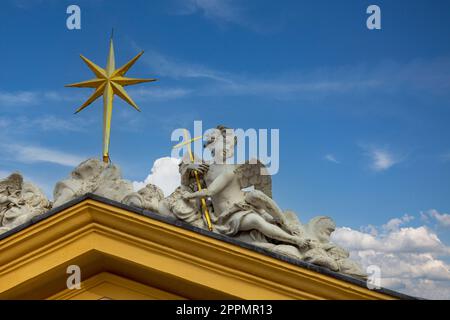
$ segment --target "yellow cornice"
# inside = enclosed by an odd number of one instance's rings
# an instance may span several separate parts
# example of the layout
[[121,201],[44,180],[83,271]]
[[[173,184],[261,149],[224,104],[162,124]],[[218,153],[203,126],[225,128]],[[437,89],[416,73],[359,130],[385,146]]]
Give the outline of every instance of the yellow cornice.
[[66,269],[69,264],[77,264],[81,266],[83,280],[105,271],[185,298],[210,299],[396,299],[385,292],[374,291],[358,285],[266,255],[256,251],[169,223],[165,221],[134,212],[129,208],[97,199],[86,197],[83,201],[74,204],[0,240],[0,298],[5,299],[49,298],[64,290],[67,276]]

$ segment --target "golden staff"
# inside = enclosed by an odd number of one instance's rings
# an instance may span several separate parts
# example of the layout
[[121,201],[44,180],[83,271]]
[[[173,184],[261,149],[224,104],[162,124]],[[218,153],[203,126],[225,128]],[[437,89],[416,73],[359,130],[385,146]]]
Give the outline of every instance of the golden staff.
[[[196,137],[192,139],[188,139],[188,132],[185,128],[184,131],[184,135],[185,141],[179,144],[178,144],[173,147],[174,149],[187,145],[187,148],[190,159],[191,162],[194,163],[194,158],[193,154],[191,150],[191,143],[202,138],[202,136]],[[213,230],[210,217],[205,198],[201,198],[201,202],[204,213],[205,218],[207,222],[208,229],[211,231]],[[197,170],[194,170],[194,173],[197,185],[198,191],[202,190],[200,179]]]
[[94,79],[68,85],[65,87],[93,88],[96,90],[83,105],[77,109],[76,113],[81,111],[103,95],[103,155],[103,162],[109,163],[109,150],[112,112],[114,95],[118,96],[137,110],[140,111],[140,109],[128,94],[123,87],[140,83],[156,81],[156,79],[139,79],[126,77],[125,75],[134,64],[142,55],[143,51],[120,68],[116,69],[115,64],[115,58],[113,40],[111,35],[109,53],[105,70],[80,54],[82,59],[96,76]]

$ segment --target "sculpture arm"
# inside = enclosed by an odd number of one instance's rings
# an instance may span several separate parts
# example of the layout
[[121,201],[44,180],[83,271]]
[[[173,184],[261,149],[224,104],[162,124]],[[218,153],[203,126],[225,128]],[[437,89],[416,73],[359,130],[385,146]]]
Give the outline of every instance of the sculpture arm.
[[226,171],[218,176],[208,187],[208,188],[189,194],[185,195],[185,199],[211,197],[219,193],[233,180],[234,176],[234,175],[233,171]]

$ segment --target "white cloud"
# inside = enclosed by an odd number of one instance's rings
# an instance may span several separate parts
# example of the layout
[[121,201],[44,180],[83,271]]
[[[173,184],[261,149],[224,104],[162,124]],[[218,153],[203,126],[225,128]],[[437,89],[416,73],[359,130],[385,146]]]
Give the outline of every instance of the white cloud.
[[12,144],[2,144],[1,147],[3,152],[7,154],[16,161],[24,163],[30,163],[43,162],[52,163],[60,165],[72,167],[76,166],[84,160],[85,158],[76,155],[42,147],[28,145]]
[[90,123],[86,119],[72,118],[69,120],[63,119],[52,115],[48,116],[44,116],[32,117],[25,116],[13,117],[0,117],[0,128],[7,129],[16,133],[22,133],[27,130],[32,130],[35,132],[36,130],[47,131],[61,131],[80,132],[84,130],[87,123]]
[[406,224],[412,220],[411,216],[405,215],[400,218],[392,219],[378,229],[373,226],[364,228],[360,231],[345,227],[337,228],[332,236],[332,240],[350,251],[352,259],[359,261],[365,268],[373,264],[381,268],[382,286],[416,296],[434,299],[450,299],[450,266],[446,261],[450,255],[450,247],[446,246],[433,231],[424,226],[416,227],[401,227],[401,225]]
[[80,93],[70,93],[66,92],[46,91],[32,90],[34,91],[14,91],[10,92],[6,91],[0,91],[0,107],[5,106],[27,106],[38,105],[45,102],[60,102],[75,101],[82,100],[84,96]]
[[389,169],[395,165],[403,161],[403,159],[385,148],[381,148],[374,146],[362,146],[363,149],[365,149],[365,153],[369,158],[371,162],[369,167],[374,171],[379,172],[384,171]]
[[43,117],[38,117],[30,120],[26,119],[22,123],[22,127],[26,123],[35,128],[37,127],[44,131],[72,131],[76,132],[83,131],[86,121],[78,121],[74,119],[73,121],[69,121],[64,119],[53,116],[41,116]]
[[335,157],[333,154],[328,154],[326,155],[325,155],[324,159],[330,162],[332,162],[338,164],[340,163]]
[[361,231],[365,233],[368,233],[373,236],[377,236],[379,233],[378,228],[376,226],[369,224],[370,225],[361,228]]
[[133,186],[136,191],[144,187],[150,183],[155,185],[161,188],[165,196],[169,196],[180,184],[181,179],[178,165],[180,160],[173,158],[168,157],[164,157],[156,160],[153,165],[151,172],[143,182],[133,182]]
[[254,20],[251,16],[247,15],[244,8],[238,5],[236,0],[178,0],[178,7],[174,13],[180,15],[186,15],[201,14],[206,18],[216,23],[217,25],[222,26],[229,24],[237,25],[243,27],[244,27],[256,32],[263,33],[272,32],[279,29],[279,22],[275,22],[272,17],[271,23],[260,23]]
[[406,214],[403,217],[399,218],[394,218],[390,220],[384,225],[382,226],[384,230],[391,231],[398,230],[400,226],[413,220],[414,218],[415,217]]
[[[339,93],[348,92],[380,86],[382,82],[370,79],[363,79],[359,72],[354,76],[347,76],[355,70],[345,72],[332,70],[326,73],[322,71],[319,77],[315,72],[309,75],[283,77],[279,75],[258,75],[252,77],[216,70],[200,64],[184,62],[165,55],[154,50],[146,50],[143,60],[150,68],[152,72],[160,76],[168,77],[177,80],[188,78],[200,80],[214,80],[214,83],[191,83],[189,89],[181,88],[171,89],[169,97],[184,97],[187,93],[208,96],[224,95],[235,96],[248,95],[265,96],[269,95],[279,99],[289,99],[294,97],[310,95],[316,98],[318,93]],[[142,50],[136,43],[131,43],[135,48]],[[151,96],[153,90],[147,90]],[[270,81],[260,79],[271,79]]]
[[425,226],[421,226],[417,228],[407,227],[392,230],[388,230],[376,235],[363,232],[344,227],[336,230],[334,234],[335,239],[338,239],[339,243],[345,247],[352,250],[378,250],[386,253],[409,252],[431,252],[445,254],[450,253],[450,249],[441,242],[437,235]]
[[427,212],[428,216],[429,216],[435,219],[439,224],[440,225],[444,227],[450,227],[450,214],[442,213],[442,214],[437,211],[438,210],[432,209]]
[[[202,78],[225,82],[229,82],[231,81],[225,73],[215,70],[209,68],[201,65],[188,63],[175,60],[174,58],[170,58],[154,50],[146,50],[145,54],[142,58],[145,63],[150,67],[152,71],[159,75],[176,79],[185,78]],[[136,47],[139,48],[136,44],[132,44]]]
[[[266,73],[255,74],[250,76],[244,73],[233,73],[215,69],[201,64],[183,61],[173,57],[169,57],[155,50],[147,50],[142,59],[145,64],[150,67],[152,73],[177,80],[189,79],[194,80],[182,86],[164,89],[155,87],[147,90],[131,90],[142,100],[167,100],[183,98],[190,95],[211,96],[259,96],[270,97],[281,100],[300,99],[315,100],[325,98],[331,95],[348,94],[356,94],[363,91],[376,89],[381,90],[409,90],[414,89],[440,93],[447,93],[444,89],[450,87],[450,82],[444,85],[441,80],[445,81],[450,69],[450,61],[445,60],[413,62],[401,64],[379,65],[373,67],[365,66],[343,66],[335,68],[321,68],[313,70],[283,71],[276,74]],[[0,90],[0,106],[11,106],[34,105],[49,102],[81,102],[87,97],[88,92],[74,92],[68,89],[64,91],[31,91],[9,92]],[[378,159],[373,168],[378,171],[384,170],[394,165],[391,153],[381,149],[373,155]],[[428,69],[432,69],[436,76],[432,77]],[[414,72],[424,76],[411,77]],[[140,49],[136,43],[131,44]]]
[[371,155],[373,159],[372,168],[376,171],[380,171],[388,169],[396,163],[396,161],[392,155],[386,151],[382,150],[373,150]]
[[259,78],[270,78],[272,81],[265,81],[257,78],[239,77],[233,78],[233,82],[210,88],[209,94],[225,93],[229,95],[261,95],[265,96],[270,95],[280,99],[288,99],[297,97],[311,97],[320,93],[332,93],[337,94],[342,93],[346,93],[363,89],[373,88],[379,86],[378,82],[369,80],[353,81],[354,80],[344,78],[331,81],[324,81],[311,76],[311,78],[303,77],[280,77],[268,76],[266,75]]
[[39,95],[34,92],[28,91],[10,92],[0,91],[0,107],[3,106],[15,106],[30,105],[37,104],[39,100]]
[[[380,90],[387,89],[387,78],[398,83],[395,87],[399,90],[403,90],[405,82],[412,81],[407,76],[410,69],[418,69],[417,65],[412,64],[394,65],[387,67],[380,65],[379,69],[383,72],[374,72],[370,67],[354,66],[344,66],[337,68],[323,68],[315,70],[298,72],[280,73],[276,75],[270,74],[258,74],[250,77],[242,73],[233,73],[216,70],[202,64],[185,62],[153,50],[146,50],[146,55],[141,59],[158,75],[179,80],[184,78],[214,80],[215,82],[201,85],[197,82],[189,84],[189,90],[198,95],[209,95],[213,96],[220,95],[237,96],[246,95],[271,96],[277,99],[294,99],[298,98],[309,99],[317,99],[320,92],[322,98],[328,94],[343,94],[350,93],[354,94],[366,90],[376,88]],[[378,168],[383,168],[393,163],[384,149],[378,153]],[[411,84],[424,90],[431,90],[432,88],[422,86],[419,82]],[[426,66],[434,64],[422,62],[422,67],[417,70],[424,72]],[[445,61],[439,64],[445,70],[450,69]],[[140,48],[137,44],[133,43],[136,48]],[[402,74],[406,78],[398,78]]]
[[420,220],[425,223],[428,223],[430,219],[429,220],[429,216],[426,213],[422,212],[420,212]]
[[[65,92],[51,91],[38,91],[40,90],[14,92],[0,91],[0,107],[21,106],[33,106],[48,103],[59,103],[66,102],[72,105],[74,111],[78,104],[87,99],[89,95],[89,90],[76,92],[72,91],[69,93],[68,88]],[[156,100],[170,100],[184,97],[190,94],[192,90],[184,88],[155,88],[153,87],[148,89],[134,88],[129,91],[131,95],[141,101]],[[149,65],[157,71],[160,70],[159,74],[174,77],[183,75],[185,77],[204,77],[217,80],[222,79],[212,72],[210,73],[206,70],[197,69],[193,66],[173,65],[169,62],[158,65],[158,61],[152,61]],[[185,73],[182,72],[189,71]]]
[[[276,74],[270,73],[261,73],[250,76],[243,72],[239,73],[225,72],[197,63],[186,62],[153,50],[146,50],[146,54],[142,59],[157,75],[177,80],[188,79],[197,80],[182,84],[187,88],[177,88],[181,90],[188,90],[190,95],[211,96],[256,96],[271,97],[278,100],[294,100],[298,99],[315,101],[321,99],[349,94],[354,95],[375,89],[381,92],[392,92],[392,90],[409,92],[413,89],[415,93],[422,91],[426,91],[431,94],[448,94],[449,91],[444,89],[450,87],[450,83],[447,78],[450,70],[450,59],[401,63],[380,64],[375,66],[359,65],[343,66],[331,68],[319,68],[311,70],[282,70]],[[381,149],[372,156],[377,157],[376,165],[372,168],[378,171],[384,170],[397,163],[389,151]],[[434,70],[435,76],[430,75],[430,69]],[[422,76],[411,77],[414,72]],[[140,48],[137,44],[133,43],[136,48]],[[443,82],[448,81],[444,86]]]
[[189,95],[193,91],[188,89],[178,88],[161,89],[157,88],[139,88],[137,89],[133,89],[129,90],[129,94],[133,97],[135,101],[161,100],[169,100],[181,98]]
[[241,15],[240,11],[237,7],[233,5],[233,1],[227,0],[184,0],[179,3],[184,5],[179,8],[178,13],[187,15],[196,13],[197,12],[202,12],[204,16],[210,19],[215,20],[226,22],[239,23],[241,19]]

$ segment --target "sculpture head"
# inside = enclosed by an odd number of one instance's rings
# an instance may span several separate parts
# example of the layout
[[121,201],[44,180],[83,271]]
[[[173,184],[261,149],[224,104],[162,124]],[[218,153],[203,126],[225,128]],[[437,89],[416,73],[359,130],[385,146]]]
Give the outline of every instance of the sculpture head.
[[332,233],[335,229],[336,227],[335,222],[329,217],[323,216],[319,216],[310,220],[308,224],[308,228],[310,232],[321,243],[326,243],[330,242],[330,237]]
[[158,212],[160,203],[164,198],[164,195],[161,189],[155,185],[151,184],[147,184],[145,187],[136,192],[131,193],[125,196],[122,202],[128,205],[141,208],[146,208],[146,209],[154,212]]
[[193,222],[198,220],[202,221],[200,207],[196,199],[187,200],[182,197],[187,193],[192,192],[184,186],[180,186],[170,195],[164,201],[170,211],[178,218],[189,223],[193,223]]
[[212,156],[214,157],[215,161],[220,163],[225,161],[226,159],[234,156],[234,148],[237,142],[237,138],[234,133],[234,130],[221,125],[219,125],[214,129],[205,134],[206,140],[204,147],[210,150]]

